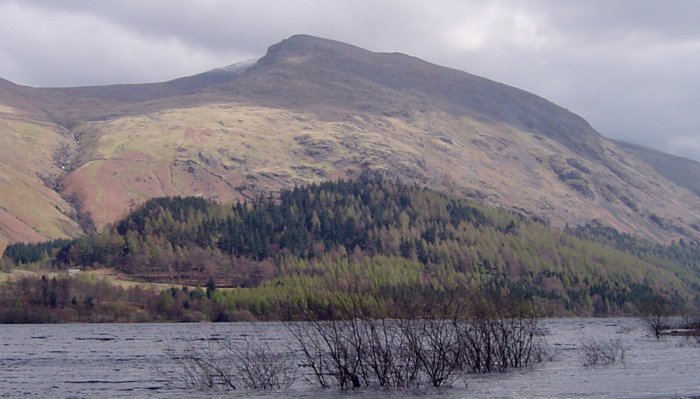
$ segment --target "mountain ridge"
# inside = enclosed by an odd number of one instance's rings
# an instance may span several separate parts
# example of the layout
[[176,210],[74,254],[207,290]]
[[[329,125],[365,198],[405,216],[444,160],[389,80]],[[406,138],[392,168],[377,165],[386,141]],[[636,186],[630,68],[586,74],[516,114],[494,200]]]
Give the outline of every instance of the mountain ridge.
[[[219,68],[191,76],[158,83],[72,88],[33,88],[0,82],[0,123],[30,125],[52,142],[50,171],[33,169],[21,173],[30,177],[32,190],[60,194],[62,204],[41,203],[35,207],[61,209],[56,215],[27,224],[44,239],[77,235],[74,227],[61,233],[42,231],[42,225],[54,224],[57,217],[103,228],[149,198],[166,195],[198,195],[226,202],[277,193],[282,188],[337,178],[351,178],[366,174],[379,174],[453,192],[538,218],[560,227],[598,221],[624,232],[661,242],[682,238],[700,239],[700,199],[692,186],[670,178],[647,160],[597,133],[583,118],[543,98],[497,82],[398,53],[376,53],[336,41],[298,34],[270,47],[266,55],[236,73]],[[27,158],[36,150],[29,140],[9,143]],[[9,229],[0,227],[9,242],[16,241]],[[0,166],[10,156],[0,154]],[[20,166],[12,164],[6,168],[16,172]]]

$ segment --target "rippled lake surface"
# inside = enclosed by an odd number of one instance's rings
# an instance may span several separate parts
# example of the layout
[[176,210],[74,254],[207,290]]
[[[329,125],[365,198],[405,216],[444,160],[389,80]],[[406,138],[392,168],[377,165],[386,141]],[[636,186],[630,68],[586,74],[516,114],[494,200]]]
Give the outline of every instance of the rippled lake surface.
[[[659,341],[649,336],[637,319],[557,319],[541,321],[542,330],[547,333],[546,339],[557,354],[554,361],[514,372],[481,376],[469,376],[466,381],[444,391],[400,392],[391,393],[380,390],[364,390],[344,393],[333,389],[322,390],[302,381],[285,392],[262,393],[249,391],[201,392],[177,388],[162,374],[175,366],[164,352],[167,345],[178,347],[214,339],[227,339],[243,341],[247,337],[262,337],[275,346],[285,348],[290,339],[283,325],[275,323],[187,324],[120,324],[0,325],[0,397],[47,398],[132,398],[137,397],[170,398],[250,397],[265,398],[403,398],[407,397],[472,398],[700,398],[700,345],[680,337],[667,337]],[[608,340],[620,338],[626,348],[625,363],[611,366],[586,368],[581,366],[577,353],[582,339]]]

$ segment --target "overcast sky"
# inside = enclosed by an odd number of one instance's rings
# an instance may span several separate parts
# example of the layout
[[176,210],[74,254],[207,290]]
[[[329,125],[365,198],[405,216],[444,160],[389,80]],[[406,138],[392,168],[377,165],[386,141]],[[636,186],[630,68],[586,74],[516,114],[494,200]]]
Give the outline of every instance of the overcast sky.
[[630,141],[700,160],[700,1],[608,1],[549,1],[527,0],[508,1],[306,0],[273,1],[253,0],[138,0],[0,1],[0,76],[16,83],[35,86],[64,86],[161,81],[192,74],[263,55],[268,46],[296,33],[305,33],[346,42],[375,51],[403,52],[431,62],[460,69],[536,93],[583,116],[604,136]]

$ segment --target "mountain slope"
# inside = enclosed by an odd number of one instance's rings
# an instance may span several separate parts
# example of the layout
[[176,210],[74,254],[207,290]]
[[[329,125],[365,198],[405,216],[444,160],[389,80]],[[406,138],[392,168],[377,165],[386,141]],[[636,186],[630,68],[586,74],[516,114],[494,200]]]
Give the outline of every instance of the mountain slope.
[[92,219],[98,228],[113,222],[150,197],[166,195],[200,195],[225,201],[273,194],[285,187],[343,177],[379,174],[446,190],[545,220],[558,227],[596,220],[625,232],[663,242],[682,237],[700,238],[700,200],[696,193],[594,131],[584,119],[537,96],[489,80],[400,54],[375,53],[338,42],[299,34],[270,47],[266,55],[255,62],[162,83],[79,88],[33,89],[8,84],[7,95],[0,89],[0,104],[15,105],[58,131],[65,128],[75,152],[58,178],[57,191],[65,198],[74,198],[79,217]]
[[54,125],[35,120],[18,110],[6,106],[0,108],[0,247],[3,251],[8,242],[21,241],[34,241],[57,237],[75,237],[83,232],[74,220],[76,211],[55,191],[56,177],[63,172],[58,165],[61,161],[59,154],[68,150],[67,140]]
[[622,141],[612,140],[616,145],[625,151],[632,154],[649,165],[660,174],[677,185],[687,189],[696,195],[700,196],[700,163],[681,157],[669,154],[639,145]]
[[241,78],[216,89],[220,92],[232,92],[248,100],[255,99],[265,104],[297,110],[320,113],[319,109],[343,113],[349,110],[366,114],[400,114],[404,112],[434,110],[446,111],[451,114],[508,125],[519,130],[543,134],[563,142],[568,146],[584,150],[590,148],[592,156],[601,148],[595,145],[596,132],[581,118],[535,95],[467,73],[431,64],[417,58],[395,53],[375,53],[342,43],[298,34],[271,47],[266,55]]

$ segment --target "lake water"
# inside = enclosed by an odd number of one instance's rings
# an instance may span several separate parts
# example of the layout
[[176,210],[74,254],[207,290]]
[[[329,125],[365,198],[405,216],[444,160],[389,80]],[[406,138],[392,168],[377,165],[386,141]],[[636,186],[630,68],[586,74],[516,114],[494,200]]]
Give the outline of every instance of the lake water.
[[[518,371],[484,376],[468,376],[466,388],[462,383],[446,391],[399,392],[391,393],[379,390],[344,392],[332,389],[322,390],[301,382],[286,392],[253,392],[249,391],[205,392],[179,389],[163,377],[163,372],[173,368],[173,364],[164,351],[167,345],[189,345],[188,340],[225,339],[241,340],[248,336],[263,336],[271,342],[287,343],[289,339],[285,328],[279,323],[187,324],[98,324],[38,325],[0,325],[0,397],[47,398],[127,398],[142,397],[165,398],[251,397],[268,398],[355,398],[413,397],[468,398],[700,398],[700,345],[688,343],[683,337],[667,337],[658,341],[648,335],[637,319],[559,319],[541,321],[541,328],[548,333],[547,340],[558,354],[554,361]],[[577,353],[582,338],[603,340],[621,338],[626,350],[625,363],[604,367],[582,368]]]

